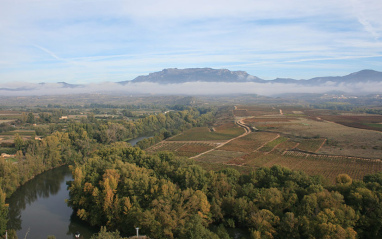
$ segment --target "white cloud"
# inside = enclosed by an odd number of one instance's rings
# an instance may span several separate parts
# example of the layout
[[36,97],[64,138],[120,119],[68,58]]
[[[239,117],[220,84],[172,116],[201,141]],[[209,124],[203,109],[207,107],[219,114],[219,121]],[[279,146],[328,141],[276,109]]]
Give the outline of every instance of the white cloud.
[[[109,81],[128,80],[140,75],[170,67],[203,67],[228,68],[232,70],[245,70],[254,75],[266,78],[274,78],[281,75],[272,75],[271,66],[284,70],[301,68],[291,76],[297,78],[320,75],[324,66],[318,67],[311,64],[300,64],[306,62],[327,60],[339,67],[358,59],[358,67],[367,68],[372,65],[378,70],[382,70],[382,63],[365,57],[382,55],[381,43],[377,40],[381,33],[381,19],[380,14],[382,5],[379,0],[357,1],[328,1],[279,0],[271,1],[249,0],[213,0],[209,1],[195,0],[134,1],[116,0],[112,1],[96,0],[56,0],[52,1],[34,0],[2,0],[0,11],[0,43],[0,82],[17,80],[39,82],[68,81],[72,82]],[[327,65],[328,72],[334,68]]]
[[[306,86],[294,84],[272,83],[255,83],[251,82],[243,83],[224,83],[202,82],[191,82],[180,84],[160,84],[147,82],[122,85],[112,82],[108,82],[95,84],[83,85],[83,87],[71,88],[63,88],[61,84],[54,83],[42,84],[28,84],[20,83],[11,83],[1,85],[0,88],[16,89],[15,91],[4,90],[0,90],[1,95],[6,96],[34,95],[73,94],[93,93],[120,94],[147,94],[182,95],[216,95],[239,94],[256,94],[270,96],[288,93],[324,93],[330,91],[342,91],[355,94],[366,93],[381,93],[377,90],[382,88],[382,83],[368,82],[353,84],[345,84],[343,83],[338,85],[332,82],[328,82],[320,86]],[[27,88],[27,90],[18,89],[19,87]]]
[[382,31],[382,19],[381,15],[382,9],[382,5],[380,1],[370,0],[352,0],[353,8],[356,16],[359,22],[364,28],[364,30],[371,34],[377,41],[381,37]]

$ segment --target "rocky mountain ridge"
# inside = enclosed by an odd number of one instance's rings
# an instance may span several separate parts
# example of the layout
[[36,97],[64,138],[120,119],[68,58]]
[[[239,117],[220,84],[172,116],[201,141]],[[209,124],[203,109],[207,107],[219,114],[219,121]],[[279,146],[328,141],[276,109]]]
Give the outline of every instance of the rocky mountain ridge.
[[130,81],[125,81],[117,82],[123,85],[133,83],[149,82],[163,84],[177,84],[189,82],[223,82],[228,83],[246,82],[269,83],[297,84],[314,86],[324,84],[328,82],[332,82],[336,84],[343,83],[353,83],[376,82],[382,82],[382,72],[371,70],[363,70],[344,76],[339,76],[317,77],[306,80],[299,80],[288,78],[279,78],[272,80],[264,80],[256,76],[253,76],[244,71],[231,71],[227,69],[197,68],[188,68],[184,69],[170,68],[157,72],[151,73],[148,75],[139,76]]

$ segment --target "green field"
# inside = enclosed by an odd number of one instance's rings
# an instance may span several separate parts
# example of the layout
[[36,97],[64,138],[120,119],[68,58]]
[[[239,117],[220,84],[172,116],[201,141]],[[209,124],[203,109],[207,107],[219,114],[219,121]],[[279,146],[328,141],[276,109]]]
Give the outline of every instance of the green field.
[[375,128],[382,129],[382,123],[364,123],[365,125]]
[[[311,175],[324,175],[331,183],[335,178],[338,174],[345,173],[356,179],[361,179],[367,174],[379,172],[382,168],[381,155],[382,136],[379,132],[347,126],[324,120],[325,116],[333,114],[333,111],[311,110],[306,114],[300,114],[301,109],[283,109],[284,115],[268,116],[269,112],[254,111],[253,108],[236,112],[250,116],[243,121],[248,125],[254,126],[260,130],[236,139],[213,151],[195,158],[203,167],[216,169],[235,165],[243,171],[249,171],[262,166],[270,167],[274,165],[281,165],[292,169],[304,171]],[[217,133],[222,133],[217,129],[213,133],[207,127],[190,130],[172,139],[185,141],[192,140],[209,140],[224,139],[224,137],[216,137]],[[382,124],[373,122],[381,122],[379,116],[359,116],[355,117],[347,115],[346,119],[360,122],[374,128],[382,128]],[[293,120],[286,115],[293,115]]]
[[260,149],[259,151],[264,152],[268,152],[272,150],[273,148],[282,143],[287,141],[289,139],[285,137],[280,137],[276,139],[270,142],[269,142]]
[[224,140],[228,140],[232,138],[236,137],[244,133],[244,129],[232,124],[232,127],[226,127],[216,128],[216,131],[212,131],[207,127],[201,127],[193,128],[181,134],[170,139],[167,140],[172,141],[205,141]]
[[5,136],[9,136],[13,135],[18,134],[21,136],[33,136],[35,135],[35,131],[33,130],[13,130],[15,131],[11,131],[0,133],[0,135]]
[[2,119],[0,119],[0,125],[2,123],[6,123],[14,121],[15,120],[10,119],[6,120]]
[[197,158],[197,161],[205,162],[206,163],[224,163],[229,161],[235,158],[238,158],[244,155],[246,153],[230,151],[220,150],[215,150],[201,156]]

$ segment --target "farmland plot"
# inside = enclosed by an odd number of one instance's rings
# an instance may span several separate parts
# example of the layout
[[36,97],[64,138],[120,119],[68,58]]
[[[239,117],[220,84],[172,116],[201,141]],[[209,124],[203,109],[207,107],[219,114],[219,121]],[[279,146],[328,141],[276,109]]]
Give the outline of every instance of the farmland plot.
[[347,159],[343,157],[338,157],[336,158],[328,156],[310,157],[306,157],[306,155],[302,155],[298,156],[294,155],[282,155],[271,153],[270,154],[258,156],[247,162],[247,166],[257,167],[260,166],[270,167],[274,165],[280,165],[295,170],[300,170],[312,175],[322,175],[332,182],[334,182],[335,178],[338,174],[347,173],[352,179],[362,179],[366,175],[376,173],[382,171],[382,162],[378,161],[359,160],[353,159]]
[[162,142],[153,146],[146,150],[147,152],[152,153],[163,151],[170,151],[175,153],[176,155],[181,156],[191,157],[214,148],[215,146],[219,144],[214,143],[192,142],[185,141],[181,142],[177,142],[169,141],[171,142],[163,141]]
[[296,148],[303,151],[313,152],[317,152],[323,145],[325,143],[326,139],[303,139]]
[[187,143],[182,146],[176,149],[175,153],[179,156],[184,156],[191,157],[200,154],[213,148],[215,147],[210,144],[200,143]]
[[277,146],[282,143],[288,140],[288,138],[283,137],[279,137],[269,142],[259,149],[259,151],[268,153],[269,152],[273,150]]
[[214,128],[215,130],[216,131],[212,131],[207,127],[201,127],[193,128],[181,134],[170,139],[167,140],[172,141],[214,141],[212,140],[223,141],[228,140],[244,133],[244,129],[238,126],[233,123],[228,123]]
[[169,143],[165,141],[164,141],[160,143],[155,145],[154,146],[147,149],[146,151],[151,153],[155,152],[166,151],[174,151],[183,146],[186,143]]
[[266,132],[255,132],[247,135],[238,139],[232,141],[220,148],[223,150],[230,151],[236,151],[249,153],[256,150],[260,147],[267,143],[269,141],[274,139],[277,135],[278,134]]
[[[169,142],[165,143],[156,150],[169,150],[180,156],[192,157],[198,155],[195,159],[203,167],[211,169],[219,169],[231,166],[236,168],[243,172],[248,172],[258,167],[270,167],[274,165],[280,165],[295,170],[301,170],[311,175],[322,175],[332,182],[338,174],[345,173],[355,179],[362,179],[365,175],[382,171],[382,136],[381,132],[349,127],[322,119],[320,115],[331,113],[326,110],[308,110],[291,107],[287,109],[270,108],[238,106],[233,112],[237,119],[241,116],[245,124],[257,127],[256,131],[238,138],[234,138],[244,133],[244,129],[232,123],[227,123],[214,127],[214,131],[207,127],[191,129],[171,139],[177,146],[168,146]],[[365,123],[382,125],[378,123],[364,121]],[[360,117],[352,115],[345,116]]]
[[321,138],[326,138],[327,142],[323,146],[317,153],[320,153],[334,155],[342,155],[369,158],[380,158],[382,154],[382,136],[381,132],[361,129],[349,127],[331,122],[325,121],[316,121],[303,118],[295,121],[295,124],[285,124],[276,130],[270,130],[273,131],[279,132],[292,137],[302,138],[311,138],[319,136]]
[[231,151],[219,150],[216,150],[209,152],[197,158],[197,161],[205,162],[210,163],[225,163],[235,158],[239,158],[245,154],[245,153],[237,151]]
[[342,114],[344,115],[327,115],[321,116],[322,119],[335,122],[339,124],[341,124],[345,126],[363,129],[368,129],[373,130],[382,131],[382,128],[380,124],[382,121],[382,116],[378,115],[369,115],[365,114],[359,115],[349,114],[351,115],[346,115]]

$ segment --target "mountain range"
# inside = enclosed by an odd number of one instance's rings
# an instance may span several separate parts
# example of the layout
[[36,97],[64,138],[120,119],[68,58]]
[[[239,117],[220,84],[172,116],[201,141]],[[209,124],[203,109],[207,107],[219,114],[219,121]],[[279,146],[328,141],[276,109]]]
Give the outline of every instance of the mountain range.
[[117,83],[124,85],[134,83],[148,82],[162,84],[177,84],[189,82],[227,82],[232,83],[245,82],[268,83],[298,84],[308,86],[315,86],[324,84],[330,82],[337,84],[342,83],[351,83],[382,82],[382,72],[371,70],[363,70],[343,76],[316,77],[308,80],[299,80],[287,78],[279,78],[272,80],[264,80],[258,77],[251,75],[244,71],[232,71],[225,69],[199,68],[189,68],[185,69],[169,68],[171,69],[166,69],[143,76],[139,76],[130,81],[122,81]]
[[343,76],[320,77],[304,80],[299,80],[287,78],[279,78],[272,80],[265,80],[255,76],[251,75],[244,71],[232,71],[225,69],[199,68],[190,68],[184,69],[170,68],[161,71],[139,76],[132,80],[117,82],[107,82],[88,84],[76,84],[63,82],[51,83],[42,83],[12,82],[0,84],[0,96],[50,95],[77,94],[90,93],[113,94],[133,94],[192,95],[211,95],[250,94],[255,94],[267,96],[275,96],[285,94],[306,94],[317,93],[324,94],[330,92],[342,92],[354,95],[376,94],[381,96],[382,92],[382,72],[371,70],[363,70]]

